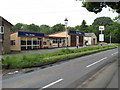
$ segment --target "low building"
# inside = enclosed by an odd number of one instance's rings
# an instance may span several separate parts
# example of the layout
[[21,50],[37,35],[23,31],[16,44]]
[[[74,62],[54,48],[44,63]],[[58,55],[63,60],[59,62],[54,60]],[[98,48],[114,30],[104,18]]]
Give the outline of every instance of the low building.
[[65,37],[59,37],[49,36],[45,36],[43,40],[43,48],[47,48],[60,47],[64,47],[65,46],[64,42],[65,44]]
[[56,33],[50,34],[47,36],[51,39],[53,39],[51,42],[51,44],[57,46],[57,47],[60,46],[68,46],[73,47],[79,45],[79,46],[83,46],[83,42],[84,32],[75,31],[69,30],[65,31],[57,32]]
[[4,18],[0,16],[0,54],[2,54],[10,52],[10,30],[13,25],[5,19]]
[[97,36],[93,33],[85,33],[84,39],[84,43],[87,42],[86,44],[89,45],[93,45],[97,44]]
[[11,43],[11,50],[21,51],[22,50],[27,50],[38,49],[43,48],[43,36],[44,38],[45,34],[41,32],[31,32],[19,31],[17,32],[11,33],[10,37]]

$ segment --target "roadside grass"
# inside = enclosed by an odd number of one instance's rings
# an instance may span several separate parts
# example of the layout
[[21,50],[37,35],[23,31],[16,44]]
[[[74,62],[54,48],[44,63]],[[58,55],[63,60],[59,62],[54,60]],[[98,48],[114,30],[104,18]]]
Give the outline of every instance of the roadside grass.
[[114,45],[119,46],[120,46],[120,43],[113,43]]
[[3,68],[9,69],[14,68],[24,68],[38,66],[49,64],[61,61],[70,59],[86,55],[91,54],[97,52],[106,50],[116,48],[115,46],[101,46],[99,47],[89,47],[77,49],[62,49],[58,51],[52,53],[36,54],[23,55],[15,56],[10,56],[12,57],[6,56],[8,57],[3,58],[2,62]]

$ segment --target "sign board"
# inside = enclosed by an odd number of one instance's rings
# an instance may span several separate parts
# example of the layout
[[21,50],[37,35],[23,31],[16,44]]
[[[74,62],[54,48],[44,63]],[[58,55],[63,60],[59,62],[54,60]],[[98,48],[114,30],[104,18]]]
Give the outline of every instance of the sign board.
[[23,32],[19,31],[18,34],[18,36],[22,36],[33,37],[44,37],[45,36],[44,33],[40,33],[30,32]]
[[69,30],[70,35],[71,34],[75,34],[84,35],[84,32],[76,31]]
[[104,34],[99,34],[99,41],[104,41]]
[[104,30],[106,28],[103,26],[99,26],[99,30]]

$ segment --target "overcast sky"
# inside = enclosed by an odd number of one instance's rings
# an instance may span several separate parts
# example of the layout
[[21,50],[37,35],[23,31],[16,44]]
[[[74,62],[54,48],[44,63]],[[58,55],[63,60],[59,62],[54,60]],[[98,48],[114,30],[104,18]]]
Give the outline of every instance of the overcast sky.
[[92,12],[87,11],[86,9],[82,7],[82,2],[74,0],[2,0],[1,3],[0,8],[0,12],[1,16],[8,20],[10,22],[15,25],[17,23],[31,24],[33,23],[39,25],[46,24],[50,26],[52,26],[56,24],[60,23],[64,24],[64,20],[67,16],[68,20],[68,26],[73,26],[80,25],[83,19],[86,20],[87,24],[90,25],[92,24],[95,18],[104,16],[111,17],[113,19],[116,15],[117,17],[117,13],[113,13],[113,12],[108,10],[108,8],[105,8],[101,13],[97,14],[95,14]]

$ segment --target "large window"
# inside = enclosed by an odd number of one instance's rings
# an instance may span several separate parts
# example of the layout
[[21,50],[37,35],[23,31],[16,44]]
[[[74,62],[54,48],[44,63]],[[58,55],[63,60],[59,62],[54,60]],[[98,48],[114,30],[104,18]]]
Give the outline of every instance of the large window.
[[26,40],[21,40],[21,45],[26,45]]
[[36,49],[40,48],[41,45],[40,40],[42,39],[38,38],[40,39],[33,40],[36,38],[28,38],[30,39],[26,38],[25,40],[21,40],[21,49],[24,50]]
[[34,40],[33,43],[33,45],[39,45],[39,41],[38,40]]
[[32,45],[32,40],[27,40],[27,45]]
[[54,38],[53,43],[62,43],[62,40],[60,39],[55,39]]
[[15,40],[11,40],[11,45],[14,46],[15,44]]

